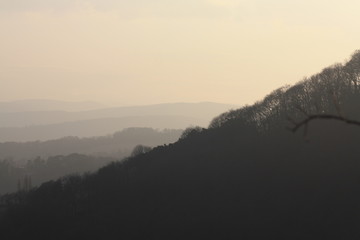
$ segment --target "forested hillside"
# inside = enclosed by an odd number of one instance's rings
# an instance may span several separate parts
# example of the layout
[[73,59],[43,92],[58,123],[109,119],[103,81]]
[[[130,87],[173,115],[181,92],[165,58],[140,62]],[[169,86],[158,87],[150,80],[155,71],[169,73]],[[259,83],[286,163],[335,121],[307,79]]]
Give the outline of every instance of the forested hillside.
[[21,190],[28,190],[39,185],[44,182],[57,179],[65,175],[76,174],[82,174],[95,171],[111,162],[117,161],[121,160],[119,158],[109,157],[97,157],[74,153],[67,155],[57,155],[44,158],[36,157],[38,158],[31,159],[20,165],[15,162],[8,160],[0,160],[0,195],[15,192]]
[[169,129],[163,130],[157,130],[149,128],[130,128],[115,133],[111,135],[91,138],[86,138],[70,137],[54,140],[42,142],[34,142],[18,143],[12,142],[4,143],[0,143],[0,194],[13,192],[20,188],[19,184],[29,178],[32,186],[37,186],[46,181],[53,180],[65,175],[72,174],[82,174],[86,172],[94,171],[113,161],[119,161],[131,155],[137,146],[145,146],[150,149],[155,146],[172,143],[178,140],[183,130],[173,130]]
[[287,86],[276,90],[255,104],[222,114],[214,119],[208,129],[199,128],[187,129],[177,143],[156,147],[152,151],[132,157],[123,162],[113,163],[92,174],[80,176],[70,176],[46,183],[37,188],[1,197],[5,209],[1,216],[1,234],[8,239],[211,239],[354,239],[360,238],[360,174],[359,148],[360,128],[340,121],[314,120],[307,125],[307,132],[302,128],[294,134],[291,129],[311,114],[330,114],[351,119],[360,119],[360,51],[357,51],[348,62],[331,66],[291,87]]

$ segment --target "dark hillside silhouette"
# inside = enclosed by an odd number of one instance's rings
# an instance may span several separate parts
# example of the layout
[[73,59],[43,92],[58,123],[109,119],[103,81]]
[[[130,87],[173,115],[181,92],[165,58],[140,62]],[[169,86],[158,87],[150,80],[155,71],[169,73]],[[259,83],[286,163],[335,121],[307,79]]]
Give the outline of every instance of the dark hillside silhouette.
[[92,174],[67,176],[44,184],[28,192],[6,195],[1,198],[6,210],[0,216],[2,235],[10,239],[206,239],[358,239],[360,235],[359,225],[360,221],[360,147],[360,128],[340,121],[326,121],[317,118],[309,122],[306,136],[299,132],[294,133],[287,128],[294,126],[291,121],[300,122],[309,115],[326,114],[345,117],[351,119],[360,119],[360,93],[358,87],[360,79],[360,53],[358,50],[346,64],[338,64],[325,69],[320,73],[306,79],[291,87],[280,88],[253,105],[222,114],[214,119],[208,129],[196,128],[187,130],[177,143],[156,147],[145,153],[137,154],[123,162],[114,162]]

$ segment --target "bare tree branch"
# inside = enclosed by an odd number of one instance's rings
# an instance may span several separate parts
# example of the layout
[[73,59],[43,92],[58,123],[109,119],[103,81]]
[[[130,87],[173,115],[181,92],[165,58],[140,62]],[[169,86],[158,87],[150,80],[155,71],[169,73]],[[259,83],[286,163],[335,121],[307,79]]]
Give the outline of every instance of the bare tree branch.
[[307,118],[300,122],[295,124],[295,126],[291,129],[294,133],[295,132],[301,127],[304,126],[306,127],[308,123],[316,119],[325,119],[336,120],[344,122],[348,124],[360,126],[360,121],[352,120],[345,118],[341,116],[332,115],[328,114],[317,114],[315,115],[309,115]]

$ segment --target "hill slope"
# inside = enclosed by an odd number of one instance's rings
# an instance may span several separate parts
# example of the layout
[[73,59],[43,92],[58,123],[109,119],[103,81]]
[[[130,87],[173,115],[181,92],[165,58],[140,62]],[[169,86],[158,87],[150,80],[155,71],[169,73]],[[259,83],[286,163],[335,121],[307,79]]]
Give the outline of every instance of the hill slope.
[[359,116],[360,96],[358,85],[360,78],[360,52],[356,52],[348,63],[331,67],[292,87],[279,89],[256,104],[223,114],[214,119],[209,129],[188,130],[177,143],[157,148],[121,163],[114,163],[103,168],[93,175],[66,177],[46,184],[28,193],[23,192],[2,198],[8,209],[3,216],[1,226],[3,235],[19,239],[26,236],[42,239],[191,239],[359,239],[360,205],[359,176],[360,168],[359,153],[360,128],[334,121],[313,121],[305,137],[300,133],[295,135],[284,128],[290,124],[286,117],[299,121],[311,113],[340,113],[352,118]]

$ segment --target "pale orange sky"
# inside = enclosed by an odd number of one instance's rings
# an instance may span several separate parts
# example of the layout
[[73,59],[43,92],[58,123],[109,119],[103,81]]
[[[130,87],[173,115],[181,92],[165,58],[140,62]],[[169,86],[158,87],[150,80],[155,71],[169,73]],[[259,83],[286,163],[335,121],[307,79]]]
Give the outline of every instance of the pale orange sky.
[[292,84],[334,63],[346,61],[355,50],[360,48],[360,2],[356,0],[333,1],[329,0],[228,0],[42,0],[0,0],[0,101],[41,98],[74,101],[91,100],[110,104],[127,105],[172,102],[190,102],[209,101],[238,104],[251,103],[285,84]]

